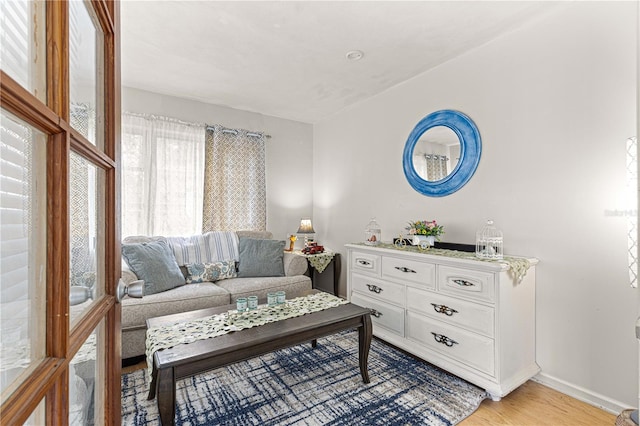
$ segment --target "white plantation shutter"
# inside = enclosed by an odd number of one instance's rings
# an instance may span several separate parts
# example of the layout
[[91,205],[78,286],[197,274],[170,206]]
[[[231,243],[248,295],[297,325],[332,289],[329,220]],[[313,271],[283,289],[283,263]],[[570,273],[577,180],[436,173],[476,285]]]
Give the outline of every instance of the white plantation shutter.
[[[5,348],[10,347],[11,351],[3,351],[0,355],[0,393],[4,397],[19,385],[27,371],[32,370],[45,355],[45,313],[46,221],[45,196],[46,166],[44,134],[4,111],[0,110],[0,340]],[[44,102],[46,95],[46,83],[45,2],[21,0],[0,0],[0,69],[37,98]]]
[[31,170],[30,164],[31,130],[11,120],[2,120],[0,143],[0,213],[1,217],[0,234],[0,293],[1,313],[3,320],[12,318],[28,307],[28,269],[30,216]]
[[17,378],[24,370],[35,367],[34,361],[44,356],[44,345],[29,345],[34,341],[43,341],[44,317],[45,248],[46,216],[44,199],[45,189],[45,162],[43,158],[45,152],[44,135],[9,115],[4,110],[0,110],[0,335],[0,340],[14,348],[21,358],[19,363],[4,356],[0,365],[0,388],[5,391],[17,383]]
[[13,79],[43,101],[45,96],[45,74],[42,69],[45,61],[45,43],[34,43],[32,39],[37,27],[44,25],[45,2],[29,1],[1,0],[0,5],[0,68]]
[[36,365],[34,361],[44,357],[44,345],[32,345],[32,341],[42,341],[44,329],[45,240],[45,224],[46,218],[44,198],[45,184],[45,162],[43,158],[45,148],[44,135],[0,110],[0,340],[6,345],[10,345],[19,355],[19,361],[4,353],[0,366],[0,389],[5,391],[17,383],[17,378],[23,371]]

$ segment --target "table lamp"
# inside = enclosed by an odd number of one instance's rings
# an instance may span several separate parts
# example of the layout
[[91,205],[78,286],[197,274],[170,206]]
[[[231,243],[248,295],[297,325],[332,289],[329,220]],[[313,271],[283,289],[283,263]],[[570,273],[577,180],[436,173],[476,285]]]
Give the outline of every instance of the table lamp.
[[297,234],[301,234],[304,235],[305,241],[305,247],[306,247],[309,241],[313,241],[313,235],[315,234],[315,230],[314,230],[310,219],[306,218],[302,218],[300,224],[298,231],[297,229]]

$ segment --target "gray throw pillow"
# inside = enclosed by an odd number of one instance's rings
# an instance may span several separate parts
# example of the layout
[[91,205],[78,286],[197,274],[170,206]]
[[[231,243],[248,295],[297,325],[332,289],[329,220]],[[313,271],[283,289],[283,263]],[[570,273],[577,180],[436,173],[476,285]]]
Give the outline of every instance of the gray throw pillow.
[[168,244],[164,240],[144,243],[126,244],[122,244],[122,254],[130,268],[136,275],[139,279],[144,280],[145,291],[145,295],[159,293],[173,288],[177,286],[185,284],[185,279]]
[[284,276],[284,266],[283,262],[285,241],[247,238],[239,238],[239,252],[238,277],[257,277]]

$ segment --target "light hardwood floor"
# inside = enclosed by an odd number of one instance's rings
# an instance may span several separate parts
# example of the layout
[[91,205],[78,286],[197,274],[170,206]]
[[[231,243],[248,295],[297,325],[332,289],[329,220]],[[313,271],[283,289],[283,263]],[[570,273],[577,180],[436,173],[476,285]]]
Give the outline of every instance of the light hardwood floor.
[[[505,397],[498,403],[486,398],[476,412],[459,424],[462,426],[496,426],[500,425],[509,426],[566,426],[615,425],[616,416],[607,412],[575,399],[533,381],[529,381]],[[143,361],[135,365],[123,368],[123,374],[147,367]]]
[[528,381],[498,402],[494,402],[489,399],[483,401],[478,410],[459,424],[463,426],[487,425],[532,426],[544,426],[548,425],[563,426],[615,425],[616,416],[605,411],[556,391],[533,381]]

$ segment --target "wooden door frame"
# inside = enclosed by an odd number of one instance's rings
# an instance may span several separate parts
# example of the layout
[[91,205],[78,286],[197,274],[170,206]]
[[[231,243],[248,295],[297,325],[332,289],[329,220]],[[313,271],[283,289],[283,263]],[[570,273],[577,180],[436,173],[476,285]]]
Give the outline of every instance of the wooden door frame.
[[[69,42],[68,5],[66,1],[46,1],[47,85],[47,100],[45,104],[0,70],[0,107],[47,134],[47,224],[46,355],[31,373],[0,406],[0,416],[4,425],[23,424],[46,396],[45,411],[47,424],[67,425],[69,416],[68,380],[70,363],[77,351],[97,326],[104,320],[105,356],[105,386],[103,390],[105,411],[103,421],[106,426],[120,424],[121,418],[121,352],[120,321],[121,309],[115,298],[120,268],[120,179],[119,175],[120,153],[120,115],[121,111],[120,78],[120,6],[118,0],[92,0],[86,4],[92,6],[103,34],[104,94],[104,150],[99,150],[69,124],[69,65],[68,48]],[[69,320],[69,286],[69,158],[72,151],[81,156],[95,166],[105,170],[105,294],[95,301],[90,311],[71,330]]]

